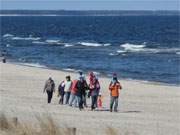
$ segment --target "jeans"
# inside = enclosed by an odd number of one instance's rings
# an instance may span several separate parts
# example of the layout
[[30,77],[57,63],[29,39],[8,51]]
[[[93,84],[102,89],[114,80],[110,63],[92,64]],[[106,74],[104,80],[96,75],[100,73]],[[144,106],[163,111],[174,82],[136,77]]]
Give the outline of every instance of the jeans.
[[93,96],[91,96],[92,101],[91,106],[91,110],[94,110],[97,106],[97,96],[95,95]]
[[48,103],[51,103],[51,100],[53,95],[53,91],[47,91],[47,94],[48,98],[47,99]]
[[65,92],[65,96],[64,94],[65,100],[65,104],[68,104],[70,96],[70,92]]
[[69,101],[69,105],[72,106],[72,105],[77,106],[78,106],[77,103],[77,96],[75,94],[71,93]]
[[[118,104],[118,96],[116,97],[111,96],[110,103],[110,111],[112,111],[114,109],[114,111],[117,112]],[[114,104],[115,102],[115,106]],[[114,106],[114,108],[112,107]]]

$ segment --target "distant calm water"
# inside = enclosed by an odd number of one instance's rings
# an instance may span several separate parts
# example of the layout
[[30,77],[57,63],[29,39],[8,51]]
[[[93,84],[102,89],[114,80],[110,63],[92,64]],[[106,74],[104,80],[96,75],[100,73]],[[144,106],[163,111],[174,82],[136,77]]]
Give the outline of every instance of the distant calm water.
[[121,78],[127,78],[161,82],[172,84],[180,84],[180,45],[179,16],[113,16],[53,16],[17,16],[11,17],[1,17],[1,33],[0,38],[1,52],[4,48],[7,52],[7,57],[13,61],[22,63],[33,66],[44,66],[57,69],[76,70],[90,71],[90,70],[109,75],[116,71]]

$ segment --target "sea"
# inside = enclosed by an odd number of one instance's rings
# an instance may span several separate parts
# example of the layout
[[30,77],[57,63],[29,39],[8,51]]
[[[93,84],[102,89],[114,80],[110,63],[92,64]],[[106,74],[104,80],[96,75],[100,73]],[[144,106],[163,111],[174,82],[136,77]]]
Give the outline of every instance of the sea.
[[47,68],[76,72],[80,70],[86,72],[93,71],[100,75],[105,75],[109,77],[114,73],[116,73],[120,79],[130,79],[148,81],[158,82],[175,85],[180,85],[180,16],[174,15],[169,16],[161,15],[148,16],[144,15],[134,16],[115,16],[111,15],[95,16],[52,16],[48,15],[26,16],[13,16],[9,15],[7,16],[1,16],[0,45],[1,54],[5,53],[8,61],[14,62],[25,65],[34,67]]

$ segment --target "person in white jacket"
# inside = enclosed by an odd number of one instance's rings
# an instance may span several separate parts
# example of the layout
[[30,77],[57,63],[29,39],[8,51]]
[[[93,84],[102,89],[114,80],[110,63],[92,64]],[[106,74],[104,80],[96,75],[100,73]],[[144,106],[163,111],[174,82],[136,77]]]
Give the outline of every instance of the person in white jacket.
[[63,104],[68,104],[69,102],[70,95],[72,84],[71,77],[70,76],[66,76],[65,86],[64,91],[65,93],[64,97],[65,95],[65,103]]

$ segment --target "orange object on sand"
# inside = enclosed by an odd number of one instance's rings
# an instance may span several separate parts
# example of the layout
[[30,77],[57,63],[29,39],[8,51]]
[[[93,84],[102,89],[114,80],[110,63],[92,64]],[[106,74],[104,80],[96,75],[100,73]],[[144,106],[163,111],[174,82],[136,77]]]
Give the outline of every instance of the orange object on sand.
[[99,96],[98,99],[98,108],[102,108],[102,96]]

